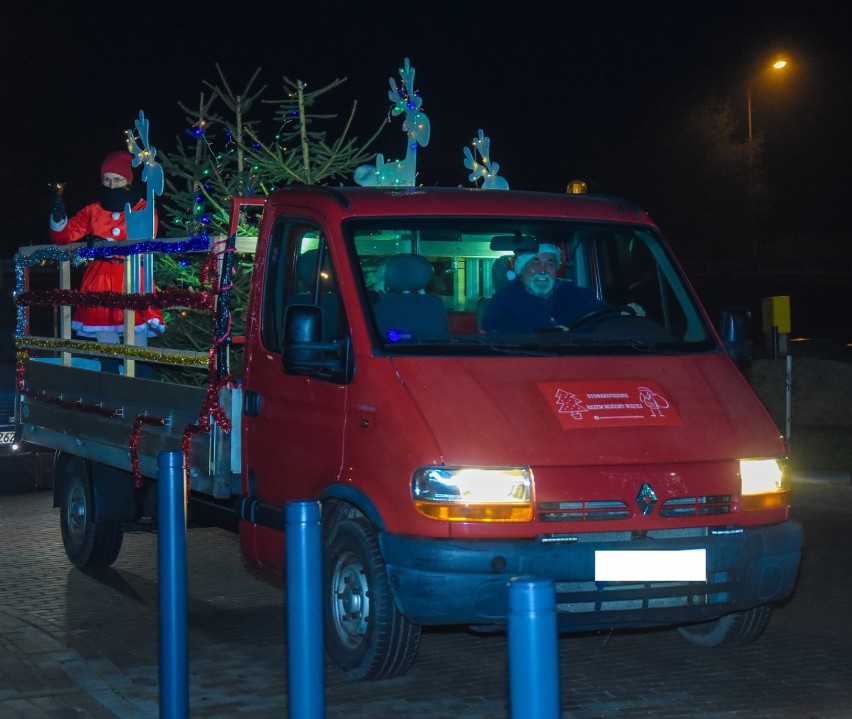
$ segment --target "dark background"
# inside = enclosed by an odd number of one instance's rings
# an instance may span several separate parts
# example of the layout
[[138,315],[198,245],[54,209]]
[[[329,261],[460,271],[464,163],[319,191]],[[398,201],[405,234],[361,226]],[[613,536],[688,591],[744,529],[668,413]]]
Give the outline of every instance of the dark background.
[[[568,180],[585,179],[591,190],[626,196],[641,204],[658,221],[710,306],[715,305],[721,275],[731,286],[724,290],[753,308],[763,292],[791,295],[792,275],[807,270],[812,282],[794,295],[793,312],[805,321],[804,306],[822,292],[833,306],[846,301],[848,278],[835,277],[852,266],[846,216],[852,181],[852,89],[849,32],[852,10],[819,0],[574,2],[314,2],[176,3],[170,10],[130,3],[31,3],[3,24],[2,113],[0,117],[0,257],[11,258],[19,245],[45,242],[50,183],[64,180],[70,213],[94,198],[102,156],[124,146],[124,134],[142,109],[151,122],[151,142],[166,154],[189,126],[177,102],[196,105],[205,80],[217,83],[216,62],[237,93],[259,66],[267,98],[280,97],[282,76],[305,81],[314,89],[343,76],[348,81],[324,100],[323,109],[344,116],[357,99],[356,134],[365,140],[388,113],[388,81],[409,57],[432,129],[431,143],[418,156],[419,184],[470,186],[462,152],[481,127],[491,139],[491,152],[512,188],[564,192]],[[776,200],[759,228],[760,263],[745,263],[754,247],[726,247],[722,256],[707,247],[715,240],[701,229],[727,209],[712,197],[687,196],[689,185],[669,181],[671,142],[693,109],[712,100],[729,101],[745,140],[748,82],[752,83],[753,131],[763,139],[763,164]],[[403,153],[399,122],[387,126],[373,149],[393,158]],[[770,80],[760,72],[781,52],[791,64]]]

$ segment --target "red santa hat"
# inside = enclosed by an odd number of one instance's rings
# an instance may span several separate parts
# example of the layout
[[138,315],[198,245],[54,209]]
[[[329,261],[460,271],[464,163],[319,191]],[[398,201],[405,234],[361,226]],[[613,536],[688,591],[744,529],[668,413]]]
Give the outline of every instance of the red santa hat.
[[119,175],[125,178],[129,184],[133,182],[133,178],[132,161],[133,157],[129,152],[123,151],[116,151],[109,154],[104,160],[101,166],[101,177],[109,173]]

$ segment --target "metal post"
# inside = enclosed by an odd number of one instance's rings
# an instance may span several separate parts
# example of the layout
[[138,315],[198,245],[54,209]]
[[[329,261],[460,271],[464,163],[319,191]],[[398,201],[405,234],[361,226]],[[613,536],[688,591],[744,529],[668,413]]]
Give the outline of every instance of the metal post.
[[[125,284],[125,293],[139,293],[140,259],[138,254],[132,254],[124,258]],[[135,310],[124,309],[124,345],[135,346]],[[125,376],[135,377],[135,360],[126,356],[123,361]]]
[[559,700],[557,635],[555,590],[552,580],[539,578],[517,577],[509,581],[508,637],[510,680],[510,716],[519,719],[558,719],[560,715]]
[[183,454],[179,451],[158,453],[158,551],[159,597],[160,624],[159,628],[160,650],[159,655],[160,719],[186,719],[189,710],[188,677],[187,581],[186,536],[186,486]]
[[322,616],[322,606],[320,504],[315,501],[295,501],[287,504],[285,511],[286,535],[286,560],[289,710],[290,719],[322,719],[325,715]]
[[792,422],[792,398],[793,388],[792,365],[792,354],[788,354],[786,358],[786,371],[785,394],[785,432],[788,452],[790,451]]

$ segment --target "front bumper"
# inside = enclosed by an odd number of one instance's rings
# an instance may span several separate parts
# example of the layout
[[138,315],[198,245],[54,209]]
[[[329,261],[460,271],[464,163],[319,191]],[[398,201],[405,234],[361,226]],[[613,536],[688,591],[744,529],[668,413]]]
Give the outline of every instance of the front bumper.
[[[545,577],[554,582],[560,631],[575,631],[668,625],[710,620],[731,612],[784,600],[792,591],[797,576],[803,541],[802,527],[793,521],[757,528],[701,530],[704,536],[675,536],[671,533],[662,538],[614,536],[608,533],[580,535],[566,543],[535,540],[436,540],[384,533],[379,536],[394,595],[402,612],[413,622],[424,625],[469,624],[498,624],[506,621],[509,579],[518,576]],[[644,551],[706,549],[707,582],[595,582],[595,550]]]

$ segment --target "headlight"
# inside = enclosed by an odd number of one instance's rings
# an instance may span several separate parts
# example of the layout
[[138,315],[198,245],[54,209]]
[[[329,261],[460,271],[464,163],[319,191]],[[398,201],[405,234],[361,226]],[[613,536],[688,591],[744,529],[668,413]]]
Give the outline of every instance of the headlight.
[[415,470],[412,481],[412,495],[415,505],[420,512],[431,518],[452,521],[530,521],[532,517],[531,488],[532,484],[532,474],[529,468],[423,467]]
[[786,502],[785,496],[788,490],[784,485],[782,467],[777,459],[749,459],[740,461],[740,468],[742,503],[742,509],[747,510],[769,509],[780,506]]
[[776,492],[782,490],[782,471],[777,460],[773,459],[763,459],[757,460],[740,460],[741,489],[743,495],[750,495]]

